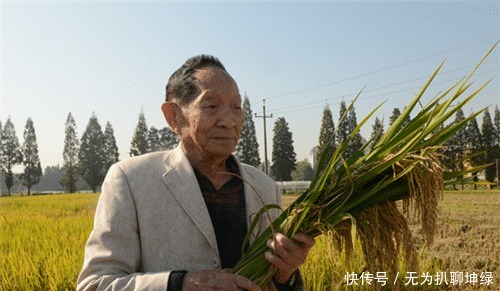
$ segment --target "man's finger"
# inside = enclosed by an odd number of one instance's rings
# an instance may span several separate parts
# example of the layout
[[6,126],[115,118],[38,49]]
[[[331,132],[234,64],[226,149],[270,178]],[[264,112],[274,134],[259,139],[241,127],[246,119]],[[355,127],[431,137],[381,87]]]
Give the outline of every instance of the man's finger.
[[239,275],[235,275],[235,282],[238,288],[251,291],[261,291],[261,288],[254,282],[243,276]]
[[299,233],[294,236],[294,238],[295,240],[303,244],[303,246],[307,248],[308,249],[312,248],[315,244],[315,239],[312,237],[308,235],[301,233]]

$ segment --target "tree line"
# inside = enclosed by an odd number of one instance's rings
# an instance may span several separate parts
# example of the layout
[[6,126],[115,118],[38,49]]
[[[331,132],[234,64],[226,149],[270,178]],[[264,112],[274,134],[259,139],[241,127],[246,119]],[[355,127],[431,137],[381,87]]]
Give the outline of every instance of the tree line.
[[[120,159],[112,124],[108,121],[103,132],[95,113],[93,113],[82,136],[78,138],[75,121],[69,112],[65,125],[65,132],[62,173],[59,183],[69,193],[77,191],[77,181],[82,180],[95,192],[102,183],[109,167]],[[339,108],[339,117],[336,128],[329,105],[324,108],[318,143],[314,150],[312,166],[307,159],[297,162],[293,144],[293,135],[284,117],[280,117],[275,121],[273,131],[272,158],[270,169],[270,174],[276,181],[309,180],[313,177],[316,161],[325,150],[332,151],[358,127],[354,105],[347,106],[343,100]],[[494,182],[496,175],[496,161],[500,159],[500,111],[496,105],[493,119],[488,110],[484,111],[481,129],[475,119],[470,120],[464,128],[455,134],[441,150],[444,164],[451,170],[459,170],[483,164],[492,164],[483,172],[486,182]],[[0,166],[8,196],[16,181],[26,187],[29,195],[33,186],[40,182],[42,173],[33,121],[28,117],[23,135],[24,140],[21,146],[16,136],[14,127],[9,117],[3,127],[0,121]],[[151,152],[172,149],[178,145],[178,136],[167,127],[158,129],[153,126],[148,127],[142,110],[133,134],[129,153],[131,157]],[[253,117],[249,98],[245,96],[243,102],[244,121],[239,141],[235,150],[235,154],[241,162],[263,169],[265,163],[261,162]],[[384,132],[384,121],[376,117],[372,126],[372,132],[368,141],[374,144]],[[358,133],[347,147],[345,160],[362,147],[367,141]],[[395,107],[389,119],[389,124],[393,123],[402,113]],[[17,178],[11,169],[16,165],[24,165],[24,171]],[[452,122],[458,123],[465,119],[463,111],[459,110]],[[471,158],[465,158],[475,153]]]
[[[318,144],[313,150],[313,166],[307,160],[297,161],[293,145],[293,138],[285,118],[281,117],[275,121],[273,135],[271,175],[276,181],[305,180],[310,180],[314,174],[314,169],[317,161],[324,151],[334,152],[337,146],[347,139],[358,125],[355,108],[352,104],[348,106],[342,101],[339,107],[339,117],[336,128],[329,105],[324,107],[320,130]],[[491,185],[497,178],[498,172],[497,164],[500,160],[500,111],[496,105],[493,119],[490,114],[488,108],[484,111],[481,128],[475,118],[471,119],[462,130],[453,135],[440,150],[443,163],[448,170],[458,171],[485,164],[490,164],[484,171],[484,180]],[[258,145],[256,139],[254,126],[248,98],[246,96],[243,106],[245,113],[245,121],[236,153],[242,161],[257,166],[263,167],[259,160]],[[368,142],[370,143],[366,150],[377,142],[384,132],[384,121],[376,117],[372,126],[372,131],[368,140],[362,137],[358,132],[347,146],[344,157],[348,159]],[[389,120],[389,126],[402,114],[399,108],[394,108]],[[465,118],[464,112],[459,109],[452,123],[461,123]],[[407,117],[402,126],[406,125],[411,121],[411,117]],[[473,179],[477,182],[480,173],[475,173]],[[463,188],[463,184],[459,185]]]
[[[488,109],[484,111],[481,128],[479,128],[476,118],[471,119],[461,130],[454,134],[440,150],[442,157],[442,162],[448,170],[458,171],[485,164],[491,164],[484,171],[484,180],[491,185],[497,178],[498,172],[497,163],[500,159],[500,111],[496,105],[493,120]],[[320,133],[317,157],[326,149],[335,150],[335,147],[349,135],[357,125],[354,106],[350,108],[347,113],[345,103],[341,101],[339,116],[339,124],[336,131],[330,109],[326,106],[323,113],[323,118]],[[384,133],[384,128],[383,121],[376,117],[372,126],[372,132],[369,141],[373,146]],[[361,148],[363,144],[361,136],[356,136],[347,149],[345,159]],[[394,108],[389,120],[389,126],[402,114],[399,108]],[[465,117],[463,110],[458,110],[452,123],[459,123],[464,121]],[[410,116],[403,122],[403,126],[407,124],[412,120]],[[477,182],[479,173],[474,173],[473,180]],[[478,188],[475,183],[474,188]],[[456,184],[452,186],[456,189]],[[460,186],[463,188],[463,182]]]
[[[93,112],[82,136],[78,137],[75,120],[70,112],[65,123],[65,134],[63,154],[63,164],[61,168],[57,166],[47,167],[45,175],[60,176],[58,181],[65,191],[73,193],[78,190],[78,181],[83,180],[88,187],[95,193],[102,183],[110,166],[119,161],[119,152],[111,123],[107,121],[104,132],[96,116]],[[17,182],[28,188],[26,193],[30,196],[32,187],[40,182],[42,175],[42,170],[38,152],[38,146],[33,122],[30,117],[25,125],[23,145],[19,143],[14,126],[9,117],[3,127],[0,121],[0,168],[7,191],[6,195],[11,195],[11,189]],[[168,128],[158,129],[152,126],[148,130],[143,112],[141,111],[138,124],[131,143],[130,156],[137,156],[148,152],[171,149],[176,146],[178,142],[177,136]],[[12,169],[17,165],[25,166],[22,174],[16,175]]]

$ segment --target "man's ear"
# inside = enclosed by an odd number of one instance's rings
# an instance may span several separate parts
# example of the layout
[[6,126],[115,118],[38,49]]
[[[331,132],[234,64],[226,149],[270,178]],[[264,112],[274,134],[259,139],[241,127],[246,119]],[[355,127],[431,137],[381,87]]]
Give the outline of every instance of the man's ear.
[[179,112],[177,111],[178,107],[175,103],[170,101],[167,101],[162,104],[161,109],[163,113],[165,119],[171,129],[172,129],[175,133],[177,129],[179,124],[178,123],[179,115],[178,117]]

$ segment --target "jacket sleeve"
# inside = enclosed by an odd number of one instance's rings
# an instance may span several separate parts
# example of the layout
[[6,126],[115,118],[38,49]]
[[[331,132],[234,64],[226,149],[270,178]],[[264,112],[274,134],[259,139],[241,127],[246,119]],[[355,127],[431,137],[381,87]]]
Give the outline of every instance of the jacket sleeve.
[[166,290],[170,272],[143,273],[139,272],[141,257],[141,248],[135,203],[125,175],[118,166],[114,165],[110,168],[103,184],[94,219],[94,228],[91,233],[85,249],[85,256],[83,266],[77,282],[77,290]]

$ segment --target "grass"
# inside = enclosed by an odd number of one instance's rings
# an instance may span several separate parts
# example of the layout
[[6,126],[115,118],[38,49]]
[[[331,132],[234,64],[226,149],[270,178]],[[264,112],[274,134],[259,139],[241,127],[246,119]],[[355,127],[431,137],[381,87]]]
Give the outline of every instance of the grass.
[[441,204],[441,214],[436,242],[429,249],[429,253],[433,255],[440,266],[446,269],[467,270],[472,270],[476,271],[487,270],[494,272],[498,275],[500,267],[500,192],[482,192],[476,193],[472,191],[466,192],[457,192],[449,193]]
[[[498,290],[500,267],[500,191],[446,191],[439,205],[440,216],[438,218],[437,232],[433,245],[427,247],[423,246],[423,239],[417,230],[416,221],[411,222],[415,238],[414,244],[420,249],[419,262],[419,270],[405,270],[400,267],[399,274],[406,274],[406,272],[416,272],[420,276],[425,272],[434,275],[444,271],[449,276],[451,272],[464,272],[475,273],[479,275],[485,272],[492,272],[493,280],[493,285],[480,285],[462,284],[458,286],[453,286],[456,290]],[[344,252],[335,247],[332,237],[323,235],[317,238],[317,242],[302,269],[307,290],[332,290],[347,289],[345,275],[351,273],[361,274],[365,267],[359,242],[356,243],[349,260]],[[451,285],[443,284],[439,286],[434,283],[429,286],[425,285],[425,290],[438,290],[451,289]],[[399,282],[400,286],[395,289],[405,289],[406,280],[401,277]],[[284,203],[291,203],[295,197],[291,195],[283,199]],[[359,286],[355,290],[369,289],[376,284]],[[394,287],[393,283],[389,284],[389,288]],[[387,270],[377,270],[382,272]],[[419,277],[421,282],[423,277]]]
[[98,196],[85,194],[39,196],[25,197],[0,197],[0,290],[74,290],[77,277],[83,261],[83,249],[92,226],[94,211]]
[[[56,195],[21,197],[0,197],[0,290],[74,290],[77,277],[83,261],[84,246],[92,227],[94,211],[98,196],[93,194],[64,194]],[[500,191],[483,191],[447,191],[440,205],[437,234],[433,245],[426,248],[420,258],[420,270],[407,270],[409,271],[437,273],[457,271],[481,273],[487,271],[493,273],[493,285],[488,290],[498,289],[500,266],[500,198]],[[355,245],[350,261],[332,242],[332,237],[324,236],[317,237],[317,242],[302,270],[307,290],[327,290],[348,289],[344,276],[348,273],[361,273],[364,267],[359,243]],[[469,288],[475,290],[488,289],[486,286],[474,286],[461,285],[458,289],[463,290]],[[290,203],[298,196],[294,195],[283,196],[284,206]],[[420,237],[417,232],[415,244],[422,249]],[[445,287],[426,286],[425,290],[445,289]],[[359,285],[355,290],[368,289],[368,285],[363,287]],[[399,288],[404,288],[404,281]]]

